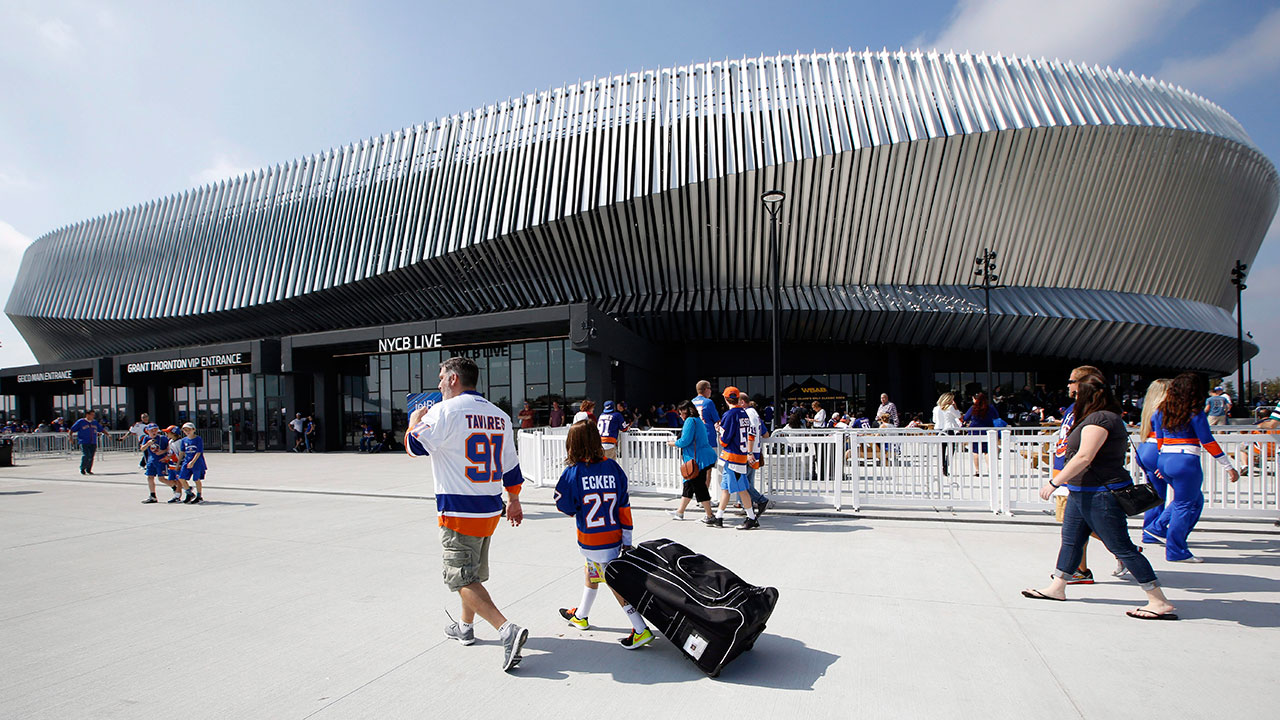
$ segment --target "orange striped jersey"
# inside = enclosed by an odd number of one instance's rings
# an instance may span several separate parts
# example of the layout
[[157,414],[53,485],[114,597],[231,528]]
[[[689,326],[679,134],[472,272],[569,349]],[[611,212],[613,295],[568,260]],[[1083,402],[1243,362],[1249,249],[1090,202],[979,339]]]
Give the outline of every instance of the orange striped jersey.
[[633,528],[626,475],[615,460],[606,459],[598,463],[578,463],[565,469],[557,483],[555,498],[557,509],[564,513],[575,517],[579,544],[583,549],[598,550],[631,545]]
[[1218,463],[1230,468],[1232,464],[1214,438],[1205,413],[1200,411],[1193,414],[1186,426],[1178,428],[1168,428],[1164,426],[1163,411],[1158,411],[1151,416],[1152,429],[1159,449],[1163,452],[1168,448],[1197,448],[1202,447],[1210,453]]
[[757,430],[746,410],[740,407],[732,407],[720,418],[721,430],[720,442],[721,450],[720,456],[732,470],[745,475],[748,465],[753,459],[757,437]]
[[510,417],[475,391],[466,391],[457,396],[435,404],[405,436],[405,451],[412,456],[429,456],[432,462],[439,525],[469,536],[488,537],[496,530],[502,511],[501,493],[505,489],[513,496],[519,493],[523,479],[518,462]]

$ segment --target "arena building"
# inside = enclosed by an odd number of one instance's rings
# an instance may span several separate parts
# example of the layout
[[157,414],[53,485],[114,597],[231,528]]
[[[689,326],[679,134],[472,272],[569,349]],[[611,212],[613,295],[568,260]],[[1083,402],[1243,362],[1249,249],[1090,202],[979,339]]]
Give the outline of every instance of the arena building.
[[[534,93],[183,192],[52,231],[28,248],[5,311],[29,343],[41,365],[0,371],[8,412],[35,420],[97,406],[116,423],[141,411],[210,428],[234,426],[246,446],[276,448],[294,411],[318,414],[324,448],[352,447],[362,418],[390,430],[404,426],[406,393],[432,387],[439,359],[464,352],[480,362],[482,391],[514,412],[528,399],[544,415],[551,398],[622,399],[644,404],[686,398],[702,376],[769,397],[772,268],[779,268],[784,396],[811,391],[862,410],[886,390],[903,406],[929,407],[938,389],[977,383],[985,366],[982,292],[972,288],[975,255],[994,249],[1003,288],[990,295],[997,384],[1060,386],[1067,367],[1083,361],[1101,365],[1126,383],[1181,368],[1224,373],[1236,364],[1233,263],[1253,260],[1277,207],[1277,171],[1231,115],[1197,95],[1150,78],[1063,62],[968,54],[848,52],[752,58],[625,74]],[[770,258],[770,218],[761,193],[783,190],[778,216],[780,259]]]

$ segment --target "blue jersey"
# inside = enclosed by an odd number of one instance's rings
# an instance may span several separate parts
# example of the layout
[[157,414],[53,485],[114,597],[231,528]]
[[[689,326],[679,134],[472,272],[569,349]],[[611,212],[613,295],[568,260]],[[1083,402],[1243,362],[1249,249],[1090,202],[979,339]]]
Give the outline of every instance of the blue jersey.
[[597,428],[599,432],[603,446],[607,449],[613,448],[618,442],[625,422],[623,415],[615,410],[611,412],[606,412],[601,415],[597,421]]
[[144,436],[142,443],[148,453],[147,462],[160,461],[169,453],[169,438],[161,434],[157,434],[154,438]]
[[1197,451],[1201,446],[1210,453],[1216,461],[1227,467],[1231,466],[1230,461],[1214,438],[1205,414],[1197,411],[1185,426],[1178,428],[1164,428],[1163,411],[1158,411],[1151,416],[1152,429],[1160,452],[1184,452],[1188,450]]
[[692,401],[706,427],[709,442],[713,447],[717,447],[715,424],[720,421],[720,416],[712,399],[700,395],[695,397]]
[[200,456],[195,462],[193,469],[198,470],[207,469],[207,465],[205,461],[203,445],[203,439],[197,436],[180,439],[178,442],[178,450],[183,453],[183,466],[191,462],[191,458],[198,452]]
[[576,518],[579,547],[591,550],[609,549],[631,544],[633,528],[626,476],[615,460],[606,459],[594,464],[579,463],[565,469],[557,483],[555,498],[557,509]]
[[1074,409],[1073,403],[1064,414],[1057,437],[1052,462],[1052,474],[1056,475],[1064,469],[1066,461],[1065,457],[1067,446],[1067,440],[1073,430],[1075,422]]
[[98,434],[103,432],[103,427],[96,420],[90,421],[84,418],[79,419],[71,426],[70,431],[76,433],[78,443],[82,445],[96,445],[98,440]]
[[1228,401],[1225,396],[1219,395],[1217,396],[1211,396],[1206,400],[1207,415],[1212,416],[1225,416],[1227,412]]
[[756,435],[757,430],[754,422],[744,408],[736,407],[729,409],[721,419],[721,435],[720,439],[721,457],[734,472],[745,473],[755,451]]

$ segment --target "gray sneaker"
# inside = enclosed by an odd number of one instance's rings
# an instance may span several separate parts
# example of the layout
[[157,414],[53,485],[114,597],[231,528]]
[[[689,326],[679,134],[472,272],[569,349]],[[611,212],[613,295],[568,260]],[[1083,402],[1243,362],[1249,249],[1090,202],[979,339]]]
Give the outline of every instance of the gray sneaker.
[[502,639],[504,650],[503,670],[508,671],[517,666],[522,659],[520,652],[528,637],[528,629],[512,624],[510,630]]
[[475,641],[473,628],[464,631],[457,622],[453,622],[446,626],[445,631],[446,636],[457,641],[464,646],[469,646]]

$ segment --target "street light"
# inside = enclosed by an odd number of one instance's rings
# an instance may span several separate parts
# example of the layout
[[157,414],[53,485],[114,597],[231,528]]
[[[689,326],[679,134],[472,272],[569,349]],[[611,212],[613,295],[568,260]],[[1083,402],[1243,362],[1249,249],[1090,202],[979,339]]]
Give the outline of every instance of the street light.
[[[1252,373],[1252,356],[1247,362],[1247,366],[1248,370],[1247,375],[1247,380],[1250,398],[1252,395],[1253,386]],[[1252,344],[1253,341],[1253,336],[1251,332],[1246,332],[1245,335]]]
[[979,283],[968,286],[972,289],[982,289],[984,293],[984,318],[986,342],[986,387],[990,400],[994,405],[994,388],[992,380],[991,337],[990,314],[990,290],[1006,287],[999,284],[999,276],[995,273],[997,253],[985,247],[975,259],[977,267],[973,274],[979,278]]
[[766,209],[770,213],[771,235],[771,247],[770,256],[773,273],[772,277],[771,316],[772,350],[772,370],[774,386],[773,430],[779,429],[783,407],[780,368],[781,349],[780,342],[780,256],[778,242],[778,216],[785,193],[780,190],[774,189],[765,191],[761,197]]
[[[1237,388],[1244,388],[1243,333],[1242,304],[1242,293],[1247,287],[1245,283],[1248,265],[1238,260],[1231,271],[1231,283],[1236,286],[1237,298],[1237,351],[1238,377]],[[1243,390],[1238,390],[1239,399],[1247,405],[1248,399]]]

